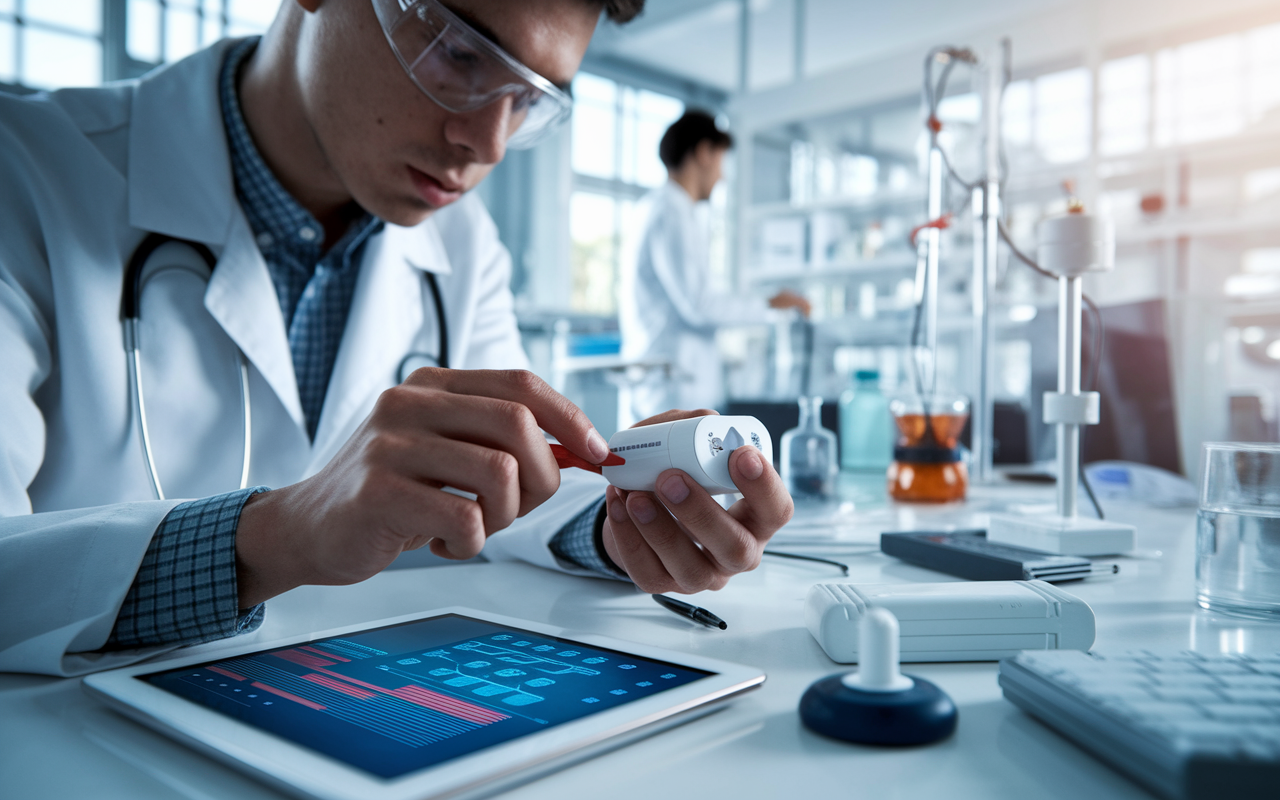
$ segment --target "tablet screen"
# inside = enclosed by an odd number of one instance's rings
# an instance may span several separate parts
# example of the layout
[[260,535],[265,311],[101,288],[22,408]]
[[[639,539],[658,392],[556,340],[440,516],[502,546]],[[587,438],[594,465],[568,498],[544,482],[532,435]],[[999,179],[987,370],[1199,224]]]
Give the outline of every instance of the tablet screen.
[[141,680],[382,778],[393,778],[696,681],[712,673],[456,615],[448,615],[137,677]]

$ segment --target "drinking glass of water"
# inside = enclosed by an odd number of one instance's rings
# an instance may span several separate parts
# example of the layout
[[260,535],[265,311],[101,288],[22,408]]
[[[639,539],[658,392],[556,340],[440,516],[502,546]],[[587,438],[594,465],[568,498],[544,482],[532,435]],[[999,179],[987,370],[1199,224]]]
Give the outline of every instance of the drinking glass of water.
[[1280,621],[1280,444],[1208,443],[1204,447],[1203,480],[1198,518],[1196,582],[1198,604],[1208,610],[1253,618]]

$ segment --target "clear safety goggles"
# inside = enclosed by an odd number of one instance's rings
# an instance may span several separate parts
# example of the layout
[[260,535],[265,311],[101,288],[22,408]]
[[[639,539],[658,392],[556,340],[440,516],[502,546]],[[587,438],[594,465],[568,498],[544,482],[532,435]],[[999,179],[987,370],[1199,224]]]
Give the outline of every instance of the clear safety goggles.
[[433,101],[450,112],[459,113],[473,111],[509,96],[511,100],[507,147],[518,150],[530,147],[570,115],[573,101],[564,91],[514,58],[443,6],[438,0],[373,0],[373,6],[393,51],[414,83]]

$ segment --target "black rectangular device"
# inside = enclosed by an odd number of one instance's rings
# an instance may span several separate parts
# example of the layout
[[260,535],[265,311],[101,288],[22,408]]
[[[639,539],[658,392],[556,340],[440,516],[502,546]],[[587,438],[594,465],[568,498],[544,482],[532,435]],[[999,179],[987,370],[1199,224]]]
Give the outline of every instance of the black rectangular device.
[[1063,556],[989,542],[985,530],[959,530],[950,532],[924,531],[882,533],[880,542],[881,552],[918,566],[971,580],[1040,580],[1052,582],[1082,579],[1093,573],[1093,565],[1088,559],[1076,556]]

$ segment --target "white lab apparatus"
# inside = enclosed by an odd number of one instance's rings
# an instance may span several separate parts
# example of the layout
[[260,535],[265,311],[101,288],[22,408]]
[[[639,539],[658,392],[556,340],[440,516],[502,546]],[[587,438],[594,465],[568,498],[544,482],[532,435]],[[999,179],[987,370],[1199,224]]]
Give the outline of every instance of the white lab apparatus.
[[825,583],[812,586],[805,602],[805,621],[808,629],[830,658],[839,663],[858,663],[860,621],[870,608],[886,608],[899,620],[901,662],[993,661],[1013,656],[1024,650],[1074,649],[1087,651],[1095,639],[1095,617],[1086,602],[1048,583],[1037,581],[986,581],[915,584],[856,585],[847,583]]
[[710,415],[625,429],[617,432],[609,440],[610,452],[626,460],[623,465],[602,467],[601,474],[614,486],[625,490],[654,491],[657,478],[663,471],[674,468],[684,471],[712,495],[738,492],[729,474],[728,462],[731,452],[741,446],[752,446],[762,453],[767,463],[773,464],[773,448],[768,429],[755,417]]
[[1082,276],[1088,272],[1108,271],[1114,267],[1115,237],[1110,221],[1084,213],[1077,207],[1067,214],[1044,219],[1038,227],[1038,265],[1059,277],[1059,310],[1058,391],[1044,394],[1044,422],[1057,426],[1057,514],[1026,516],[993,513],[988,530],[988,541],[1065,555],[1098,556],[1126,553],[1134,549],[1134,526],[1078,516],[1078,493],[1080,469],[1080,427],[1100,422],[1100,396],[1096,391],[1081,392],[1082,304]]

